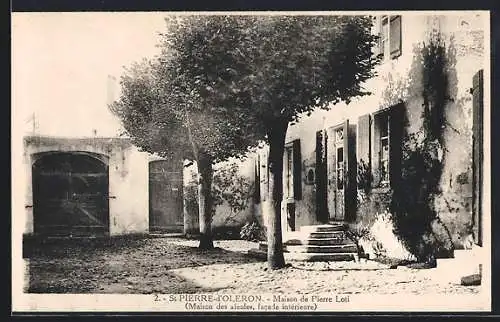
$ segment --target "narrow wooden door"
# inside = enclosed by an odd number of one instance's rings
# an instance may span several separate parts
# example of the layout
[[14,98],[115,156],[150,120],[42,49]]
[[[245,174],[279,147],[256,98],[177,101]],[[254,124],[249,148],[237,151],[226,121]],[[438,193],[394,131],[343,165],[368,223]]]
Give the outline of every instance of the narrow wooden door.
[[347,213],[351,213],[355,196],[353,192],[356,188],[355,177],[356,168],[355,161],[355,143],[353,126],[350,126],[348,119],[342,124],[328,129],[327,152],[327,168],[328,180],[327,195],[329,215],[329,221],[345,221]]
[[151,232],[183,232],[183,181],[181,164],[174,164],[168,161],[158,160],[149,163],[149,189],[150,203],[149,228]]

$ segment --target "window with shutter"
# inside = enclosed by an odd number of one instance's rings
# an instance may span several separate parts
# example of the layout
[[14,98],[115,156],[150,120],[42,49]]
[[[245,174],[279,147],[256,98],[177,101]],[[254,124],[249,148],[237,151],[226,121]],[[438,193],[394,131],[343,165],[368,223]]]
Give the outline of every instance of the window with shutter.
[[401,39],[402,41],[401,32],[401,16],[392,16],[390,20],[390,28],[389,26],[390,33],[389,37],[390,41],[390,55],[391,59],[393,59],[401,55]]
[[388,17],[383,15],[381,23],[380,40],[380,47],[381,53],[383,58],[387,57],[386,52],[388,51],[389,39],[389,28]]
[[383,110],[385,111],[375,113],[373,116],[373,120],[371,128],[372,132],[371,141],[371,153],[372,175],[372,187],[379,187],[384,178],[383,169],[382,171],[383,165],[381,164],[382,138],[383,138],[381,128],[382,130],[382,124],[386,123],[388,117],[387,110]]
[[374,187],[387,187],[396,183],[400,176],[401,148],[403,132],[405,121],[405,115],[404,104],[399,104],[390,108],[374,114],[373,119],[373,134],[371,142],[371,150],[372,158],[371,158],[373,173],[372,171],[373,180],[372,182]]
[[383,60],[394,59],[400,56],[402,52],[401,16],[381,16],[378,25],[379,30],[378,33],[379,37],[378,48],[379,53],[382,57]]

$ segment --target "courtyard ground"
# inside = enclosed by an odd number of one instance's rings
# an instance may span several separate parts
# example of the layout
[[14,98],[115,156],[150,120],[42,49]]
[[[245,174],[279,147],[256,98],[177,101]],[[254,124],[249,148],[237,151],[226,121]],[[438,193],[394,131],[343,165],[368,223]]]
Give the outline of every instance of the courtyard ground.
[[475,294],[481,292],[481,286],[462,286],[457,283],[438,278],[434,269],[414,269],[403,267],[396,269],[374,262],[356,263],[317,263],[289,262],[286,268],[279,270],[269,270],[266,263],[246,255],[248,249],[257,247],[257,243],[238,240],[218,240],[214,242],[216,249],[208,251],[202,251],[197,248],[198,241],[172,237],[166,238],[114,238],[106,240],[54,240],[43,244],[33,243],[26,243],[23,256],[28,264],[29,276],[27,293],[85,293],[144,294],[159,293],[163,294],[182,293],[265,293],[302,294],[325,293],[362,294]]

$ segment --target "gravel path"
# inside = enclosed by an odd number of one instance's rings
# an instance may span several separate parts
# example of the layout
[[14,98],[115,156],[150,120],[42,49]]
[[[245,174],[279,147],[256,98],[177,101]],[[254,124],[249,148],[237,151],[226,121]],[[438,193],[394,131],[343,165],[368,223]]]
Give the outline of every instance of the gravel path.
[[285,293],[290,294],[335,293],[358,294],[362,293],[379,294],[473,294],[481,292],[481,287],[467,287],[438,279],[434,269],[411,269],[407,268],[389,269],[384,265],[373,262],[359,263],[314,263],[290,262],[286,268],[274,271],[268,269],[266,263],[250,257],[245,253],[248,249],[257,247],[257,243],[235,240],[214,241],[216,249],[209,251],[202,251],[197,248],[198,241],[178,238],[145,238],[143,239],[119,239],[103,242],[93,242],[87,243],[67,241],[29,248],[24,257],[28,260],[30,273],[29,292],[38,293],[124,293],[128,294],[171,293]]

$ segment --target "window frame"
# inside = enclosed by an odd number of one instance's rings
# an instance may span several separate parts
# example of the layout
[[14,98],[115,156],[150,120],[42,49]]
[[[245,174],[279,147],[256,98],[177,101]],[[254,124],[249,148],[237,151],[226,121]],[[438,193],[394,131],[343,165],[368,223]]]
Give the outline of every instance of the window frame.
[[[377,171],[378,180],[375,187],[384,188],[390,187],[391,183],[391,174],[390,176],[391,167],[391,107],[374,112],[372,116],[373,128],[374,133],[372,135],[378,134],[376,138],[375,135],[373,139],[378,141],[376,147],[379,149],[373,151],[372,158],[377,158],[376,167],[372,170]],[[387,152],[385,159],[383,151],[384,147],[383,141],[386,141]],[[385,162],[387,164],[385,173],[383,172]],[[386,133],[383,132],[383,126],[387,127]]]
[[[379,43],[378,41],[379,53],[383,62],[398,58],[402,53],[402,19],[401,15],[383,15],[379,17],[378,27]],[[398,37],[399,39],[399,51],[391,51],[391,23],[397,19],[399,19],[399,24],[400,28]]]
[[[391,123],[389,110],[380,113],[378,117],[383,118],[379,122],[381,129],[380,133],[379,142],[380,151],[378,151],[379,155],[379,160],[380,186],[384,187],[390,185],[390,170],[391,166],[390,161],[390,156],[391,152],[390,145],[391,140],[390,121]],[[382,130],[383,126],[387,127],[385,134]],[[387,153],[384,153],[384,147],[388,148],[387,149]],[[383,171],[384,167],[384,163],[387,164],[385,171]],[[387,143],[384,146],[384,140]]]

